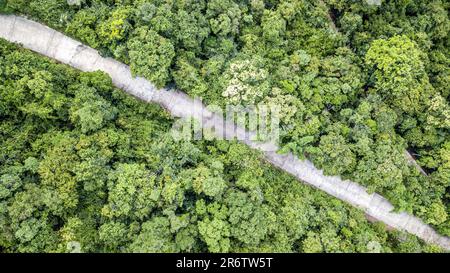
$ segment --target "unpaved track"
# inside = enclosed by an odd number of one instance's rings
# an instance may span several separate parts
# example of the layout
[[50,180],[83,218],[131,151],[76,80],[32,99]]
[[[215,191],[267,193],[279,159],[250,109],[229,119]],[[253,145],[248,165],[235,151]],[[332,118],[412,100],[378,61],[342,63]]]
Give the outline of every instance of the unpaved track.
[[205,109],[201,102],[190,98],[182,92],[163,89],[158,89],[148,81],[142,78],[133,78],[130,71],[129,67],[110,58],[102,58],[97,51],[41,24],[14,15],[0,15],[0,37],[12,42],[19,43],[31,50],[83,71],[91,71],[102,70],[110,76],[115,86],[140,99],[147,102],[157,103],[164,107],[175,117],[192,117],[203,121],[203,127],[213,129],[217,135],[229,137],[237,137],[250,147],[263,151],[266,160],[275,166],[291,174],[301,181],[317,188],[364,211],[369,216],[393,228],[411,233],[429,243],[437,244],[446,250],[450,250],[450,238],[440,235],[430,226],[425,224],[419,219],[406,213],[392,213],[393,206],[384,198],[378,194],[368,194],[365,188],[355,183],[336,176],[326,176],[308,160],[299,160],[290,153],[282,155],[275,153],[278,147],[272,144],[258,143],[251,140],[254,134],[240,127]]

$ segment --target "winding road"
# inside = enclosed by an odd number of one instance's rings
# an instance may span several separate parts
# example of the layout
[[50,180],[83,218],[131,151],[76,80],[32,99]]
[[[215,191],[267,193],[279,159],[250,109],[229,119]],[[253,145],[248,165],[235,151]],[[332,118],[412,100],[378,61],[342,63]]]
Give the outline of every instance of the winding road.
[[204,127],[214,130],[216,135],[229,138],[236,137],[252,148],[262,151],[265,159],[273,165],[295,176],[298,180],[321,190],[364,211],[370,217],[378,221],[384,222],[387,226],[413,234],[429,243],[438,245],[450,252],[450,238],[440,235],[431,227],[418,218],[404,212],[398,213],[392,212],[393,206],[383,197],[375,193],[369,194],[365,188],[351,181],[343,180],[337,176],[326,176],[308,160],[300,160],[290,153],[281,155],[277,153],[278,147],[270,143],[261,143],[253,141],[254,134],[210,111],[200,101],[192,99],[181,91],[158,89],[150,82],[140,77],[133,77],[128,66],[113,59],[101,57],[97,51],[63,34],[36,22],[15,15],[0,15],[0,37],[12,42],[21,44],[26,48],[82,71],[103,71],[110,76],[114,85],[128,93],[144,101],[161,105],[175,117],[185,118],[192,117],[203,122]]

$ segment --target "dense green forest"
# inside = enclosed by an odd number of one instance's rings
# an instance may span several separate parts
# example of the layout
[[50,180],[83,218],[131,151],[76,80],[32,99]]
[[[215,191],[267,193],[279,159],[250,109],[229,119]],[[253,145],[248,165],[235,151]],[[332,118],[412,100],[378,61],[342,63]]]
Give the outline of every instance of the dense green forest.
[[[2,0],[0,11],[26,15],[73,37],[130,66],[134,74],[145,77],[160,87],[174,86],[194,97],[200,97],[208,104],[272,104],[282,106],[281,137],[283,151],[291,151],[301,158],[307,157],[328,174],[350,179],[388,198],[397,208],[417,215],[445,235],[450,236],[450,91],[449,2],[444,0],[382,0],[380,6],[361,0],[73,0]],[[189,143],[175,143],[168,134],[172,120],[159,108],[142,104],[112,88],[109,79],[100,73],[79,73],[3,43],[0,58],[1,176],[1,245],[5,251],[64,251],[68,242],[80,242],[84,251],[366,251],[368,245],[386,251],[422,251],[421,245],[414,238],[387,232],[380,226],[366,223],[362,214],[337,201],[307,187],[261,162],[258,155],[238,143],[201,141]],[[422,174],[404,155],[409,152],[426,173]]]
[[0,125],[0,252],[207,252],[401,252],[440,251],[436,247],[424,245],[412,236],[396,232],[388,232],[384,225],[368,223],[362,212],[303,184],[263,162],[259,154],[236,142],[220,141],[175,142],[169,132],[172,121],[160,107],[141,102],[112,87],[110,78],[101,72],[83,73],[54,62],[0,40],[0,117],[2,121]]

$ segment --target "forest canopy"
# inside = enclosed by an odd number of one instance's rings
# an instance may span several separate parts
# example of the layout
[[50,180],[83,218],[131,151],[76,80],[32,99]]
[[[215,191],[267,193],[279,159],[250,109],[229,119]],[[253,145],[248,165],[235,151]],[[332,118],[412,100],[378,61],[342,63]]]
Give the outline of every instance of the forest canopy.
[[[275,104],[281,107],[281,147],[301,158],[307,158],[327,174],[352,180],[386,197],[399,210],[414,214],[433,226],[443,235],[450,236],[450,71],[448,0],[382,0],[380,6],[367,1],[335,0],[78,0],[6,0],[0,2],[0,12],[25,15],[63,32],[130,66],[134,74],[145,77],[159,87],[174,86],[193,97],[200,97],[206,104],[225,105]],[[0,60],[0,115],[1,121],[0,198],[1,247],[7,251],[64,251],[68,242],[81,242],[83,251],[214,251],[327,251],[367,251],[367,240],[374,241],[379,251],[422,251],[421,245],[412,238],[399,240],[397,235],[365,222],[362,214],[335,200],[298,183],[263,163],[258,155],[240,144],[220,141],[174,142],[168,134],[172,121],[162,109],[136,101],[112,87],[110,79],[101,73],[80,73],[2,42]]]

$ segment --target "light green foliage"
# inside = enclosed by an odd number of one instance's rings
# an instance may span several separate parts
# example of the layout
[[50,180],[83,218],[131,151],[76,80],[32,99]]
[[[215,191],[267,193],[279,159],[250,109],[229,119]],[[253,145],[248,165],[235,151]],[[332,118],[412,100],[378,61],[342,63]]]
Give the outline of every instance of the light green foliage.
[[324,251],[323,248],[320,238],[318,235],[312,232],[310,232],[306,238],[302,243],[302,250],[307,253],[320,253]]
[[[94,91],[88,87],[86,92],[78,92],[75,97],[70,110],[70,117],[72,122],[80,127],[81,131],[85,133],[98,130],[111,120],[114,119],[117,112],[117,110],[113,107],[106,101],[97,95],[96,95]],[[84,86],[79,88],[85,88]]]
[[421,53],[413,41],[405,36],[396,36],[386,40],[377,40],[373,42],[366,56],[366,61],[367,65],[374,67],[375,86],[380,93],[387,98],[392,105],[408,113],[413,113],[421,110],[421,98],[426,91],[428,82],[425,74],[424,65],[421,59]]
[[110,17],[106,20],[101,22],[98,27],[98,34],[103,43],[107,45],[111,43],[120,41],[125,37],[131,26],[127,19],[131,10],[126,8],[119,8],[112,12]]
[[223,167],[222,162],[218,161],[209,168],[200,166],[194,170],[191,175],[190,180],[192,181],[192,185],[195,191],[199,194],[203,193],[207,196],[214,197],[220,197],[223,193],[223,192],[226,187],[226,183],[221,176],[221,174],[223,171]]
[[51,140],[53,145],[47,151],[44,157],[40,162],[38,172],[41,179],[42,199],[43,203],[56,215],[63,216],[67,210],[74,209],[78,204],[77,182],[72,172],[71,171],[74,163],[78,161],[78,159],[74,149],[76,139],[64,133],[56,135],[54,139]]
[[286,30],[286,22],[278,12],[268,11],[270,10],[265,10],[262,19],[262,29],[264,38],[269,42],[276,43],[280,43],[282,42],[281,38],[283,37],[284,33]]
[[229,227],[227,222],[219,219],[214,219],[212,220],[206,219],[202,221],[199,221],[198,226],[199,232],[204,240],[208,247],[208,251],[215,253],[221,253],[230,251],[230,240],[229,238],[230,234]]
[[433,203],[429,209],[427,213],[428,213],[427,218],[428,216],[428,222],[431,224],[438,225],[443,223],[447,220],[448,216],[445,208],[442,203]]
[[159,192],[154,190],[155,184],[155,176],[148,172],[143,165],[133,164],[120,164],[113,173],[109,175],[110,182],[108,182],[109,192],[108,204],[102,209],[102,214],[108,217],[118,217],[132,215],[138,219],[142,219],[150,214],[159,196]]

